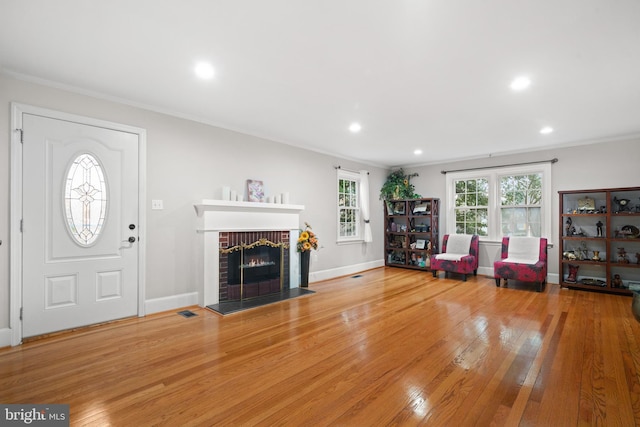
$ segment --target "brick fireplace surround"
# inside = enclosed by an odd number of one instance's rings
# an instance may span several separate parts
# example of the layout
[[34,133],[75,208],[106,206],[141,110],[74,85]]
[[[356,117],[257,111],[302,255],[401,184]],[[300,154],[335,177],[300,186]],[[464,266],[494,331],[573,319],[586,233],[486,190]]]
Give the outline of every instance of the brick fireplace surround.
[[[197,231],[200,235],[198,252],[201,263],[198,268],[199,298],[199,305],[203,307],[219,303],[221,299],[220,288],[220,248],[229,246],[230,242],[221,240],[235,234],[245,236],[249,233],[257,236],[262,234],[273,236],[273,232],[281,237],[287,234],[290,248],[295,248],[300,224],[300,213],[305,207],[300,205],[212,200],[204,200],[194,205],[197,216]],[[296,250],[288,250],[288,258],[284,264],[288,266],[288,271],[284,273],[289,276],[289,289],[299,288],[299,256]]]
[[219,301],[236,300],[241,299],[240,282],[236,281],[231,283],[228,281],[234,276],[230,273],[229,268],[238,268],[239,264],[234,266],[229,265],[231,256],[221,250],[244,245],[249,245],[264,239],[274,244],[285,244],[284,248],[272,248],[285,257],[277,262],[278,277],[250,282],[245,279],[243,283],[242,298],[249,298],[278,292],[289,289],[290,233],[287,229],[279,231],[226,232],[219,233],[219,284]]

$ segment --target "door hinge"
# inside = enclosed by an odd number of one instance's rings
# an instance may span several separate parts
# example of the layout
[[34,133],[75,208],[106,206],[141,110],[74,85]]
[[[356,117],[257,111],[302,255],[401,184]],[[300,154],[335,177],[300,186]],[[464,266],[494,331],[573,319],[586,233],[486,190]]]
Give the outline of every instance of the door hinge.
[[16,129],[16,131],[20,132],[20,143],[23,144],[23,138],[24,134],[23,129]]
[[21,219],[20,222],[20,231],[22,234],[23,230],[23,219]]
[[22,322],[23,318],[23,307],[21,307],[20,310],[19,318]]

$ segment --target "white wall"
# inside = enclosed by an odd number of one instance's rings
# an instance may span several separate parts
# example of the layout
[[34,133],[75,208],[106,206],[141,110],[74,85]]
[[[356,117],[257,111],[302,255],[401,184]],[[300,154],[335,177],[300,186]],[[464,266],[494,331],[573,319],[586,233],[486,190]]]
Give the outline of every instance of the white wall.
[[[406,169],[408,173],[416,172],[420,175],[411,180],[422,197],[437,197],[444,201],[446,188],[445,175],[440,171],[503,165],[516,163],[546,160],[557,158],[558,162],[552,165],[552,233],[551,240],[556,243],[549,251],[549,281],[558,276],[558,248],[557,241],[560,234],[558,221],[559,203],[558,191],[569,190],[610,188],[640,186],[640,138],[621,141],[611,141],[564,148],[535,151],[524,154],[502,156]],[[485,274],[493,274],[493,262],[499,258],[500,244],[497,242],[492,244],[482,243],[480,249],[479,272]],[[441,217],[441,230],[445,230],[446,218]]]
[[[322,249],[313,253],[311,264],[312,278],[320,279],[339,274],[348,274],[359,266],[381,263],[383,259],[382,205],[378,198],[379,190],[387,175],[386,170],[345,160],[250,136],[109,101],[43,86],[0,75],[0,133],[3,137],[0,142],[0,240],[4,241],[0,247],[0,330],[8,327],[9,293],[9,208],[10,102],[17,102],[139,127],[147,130],[147,243],[146,300],[153,300],[196,292],[197,264],[196,215],[193,205],[203,199],[220,198],[223,184],[239,191],[244,190],[246,179],[260,179],[264,181],[267,194],[290,193],[291,203],[306,205],[300,219],[310,223],[319,237]],[[373,244],[336,245],[336,165],[355,170],[364,169],[370,171],[371,222],[374,238]],[[163,211],[149,210],[152,199],[161,199],[165,202]]]

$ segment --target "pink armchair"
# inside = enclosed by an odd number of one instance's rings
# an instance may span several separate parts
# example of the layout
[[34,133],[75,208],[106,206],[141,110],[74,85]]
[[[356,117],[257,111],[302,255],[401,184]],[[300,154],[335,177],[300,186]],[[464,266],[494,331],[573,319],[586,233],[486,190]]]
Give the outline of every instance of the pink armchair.
[[438,270],[445,270],[445,279],[449,273],[457,273],[463,275],[463,281],[466,281],[468,274],[472,273],[477,276],[479,245],[479,235],[446,234],[443,238],[442,253],[431,256],[431,269],[434,277],[437,277]]
[[494,276],[497,287],[500,287],[500,280],[504,278],[504,285],[507,286],[508,279],[517,280],[527,282],[533,282],[537,284],[537,291],[540,292],[545,288],[547,273],[547,239],[534,237],[515,237],[503,237],[502,241],[501,256],[501,260],[494,262]]

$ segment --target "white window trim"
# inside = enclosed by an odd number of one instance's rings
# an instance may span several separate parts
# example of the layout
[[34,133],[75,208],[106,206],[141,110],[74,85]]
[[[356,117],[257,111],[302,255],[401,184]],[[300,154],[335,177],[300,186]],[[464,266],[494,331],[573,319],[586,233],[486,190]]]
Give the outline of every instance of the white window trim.
[[480,236],[480,240],[484,242],[498,242],[502,241],[500,209],[499,181],[502,176],[509,175],[524,175],[536,173],[542,173],[541,234],[548,239],[548,243],[552,244],[553,236],[551,228],[552,217],[551,168],[550,162],[537,164],[474,170],[447,173],[446,180],[445,220],[446,224],[445,229],[448,234],[455,234],[456,230],[455,215],[455,188],[454,181],[458,180],[476,178],[486,178],[489,183],[489,196],[490,204],[488,208],[489,236]]
[[362,215],[358,214],[357,217],[357,235],[352,237],[340,237],[340,207],[338,201],[338,197],[339,181],[342,179],[354,181],[357,183],[358,193],[357,204],[358,202],[358,213],[361,209],[361,202],[360,185],[361,177],[359,173],[347,171],[343,169],[337,169],[336,186],[335,184],[336,192],[336,197],[335,201],[336,205],[336,222],[337,226],[336,233],[336,240],[337,244],[359,243],[364,241],[364,233],[363,235],[364,225],[362,219]]

